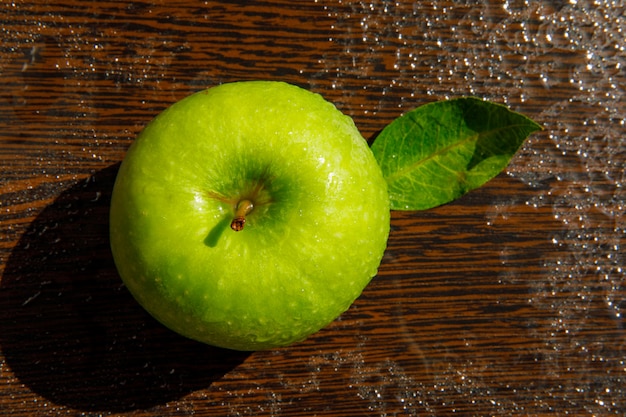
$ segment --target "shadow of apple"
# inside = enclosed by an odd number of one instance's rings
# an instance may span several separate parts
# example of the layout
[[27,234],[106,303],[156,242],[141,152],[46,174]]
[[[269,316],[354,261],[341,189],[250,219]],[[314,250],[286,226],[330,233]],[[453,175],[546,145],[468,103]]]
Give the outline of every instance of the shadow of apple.
[[116,271],[109,248],[108,225],[110,195],[118,168],[118,164],[100,171],[64,192],[38,215],[11,253],[1,280],[0,303],[0,345],[8,365],[18,379],[32,391],[57,404],[85,411],[106,411],[117,412],[146,408],[174,400],[195,390],[206,388],[245,360],[250,354],[211,347],[179,336],[152,319],[134,300],[122,283]]

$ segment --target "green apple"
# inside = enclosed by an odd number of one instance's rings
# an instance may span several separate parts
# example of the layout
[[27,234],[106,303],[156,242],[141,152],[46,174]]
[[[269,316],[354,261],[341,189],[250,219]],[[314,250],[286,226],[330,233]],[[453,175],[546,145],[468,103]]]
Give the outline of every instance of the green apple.
[[386,183],[370,149],[351,119],[319,95],[279,81],[251,81],[225,84],[192,95],[172,105],[148,124],[131,146],[119,170],[111,199],[110,234],[113,257],[123,282],[141,305],[160,322],[184,336],[213,345],[239,350],[259,350],[288,345],[301,340],[332,322],[353,303],[378,270],[389,234],[390,212]]

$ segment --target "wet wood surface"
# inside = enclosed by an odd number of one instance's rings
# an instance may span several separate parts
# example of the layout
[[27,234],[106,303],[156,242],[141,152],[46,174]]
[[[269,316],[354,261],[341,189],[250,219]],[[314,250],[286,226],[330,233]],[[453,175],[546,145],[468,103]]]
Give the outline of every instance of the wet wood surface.
[[[0,58],[0,416],[111,415],[156,416],[211,415],[311,416],[316,415],[526,415],[559,414],[622,415],[626,411],[625,296],[622,244],[624,232],[624,64],[624,5],[593,7],[585,2],[482,2],[236,1],[62,1],[50,2],[0,2],[1,37]],[[222,83],[250,79],[279,79],[317,91],[351,117],[369,142],[392,119],[421,104],[470,94],[509,105],[546,127],[529,139],[506,171],[483,187],[450,204],[423,212],[393,213],[391,236],[379,273],[352,307],[333,324],[301,343],[274,351],[243,353],[213,348],[179,337],[155,322],[136,304],[119,280],[108,246],[108,204],[117,169],[135,135],[161,110],[187,94]]]

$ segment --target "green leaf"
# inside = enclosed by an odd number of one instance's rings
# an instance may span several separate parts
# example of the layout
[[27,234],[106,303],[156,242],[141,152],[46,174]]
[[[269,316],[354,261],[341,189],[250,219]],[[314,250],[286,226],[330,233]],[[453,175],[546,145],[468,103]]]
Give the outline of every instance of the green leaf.
[[372,145],[372,149],[388,184],[391,206],[392,210],[424,210],[453,201],[469,191],[478,188],[501,172],[531,133],[542,129],[540,125],[528,118],[501,105],[471,97],[429,103],[417,108],[396,119],[381,132]]

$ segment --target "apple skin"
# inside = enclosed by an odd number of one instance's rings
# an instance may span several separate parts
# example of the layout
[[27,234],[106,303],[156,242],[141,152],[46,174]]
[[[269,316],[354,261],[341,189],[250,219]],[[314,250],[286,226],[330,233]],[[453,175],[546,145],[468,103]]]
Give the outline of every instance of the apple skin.
[[[319,95],[293,85],[275,81],[246,81],[220,85],[194,94],[172,105],[149,123],[132,144],[120,168],[112,195],[110,218],[111,247],[117,269],[128,290],[148,312],[167,327],[187,337],[216,346],[238,350],[260,350],[290,345],[325,327],[349,307],[376,274],[386,246],[390,221],[389,200],[385,181],[369,147],[351,120]],[[230,227],[240,200],[251,200],[255,207],[245,216],[245,227],[237,232]]]

